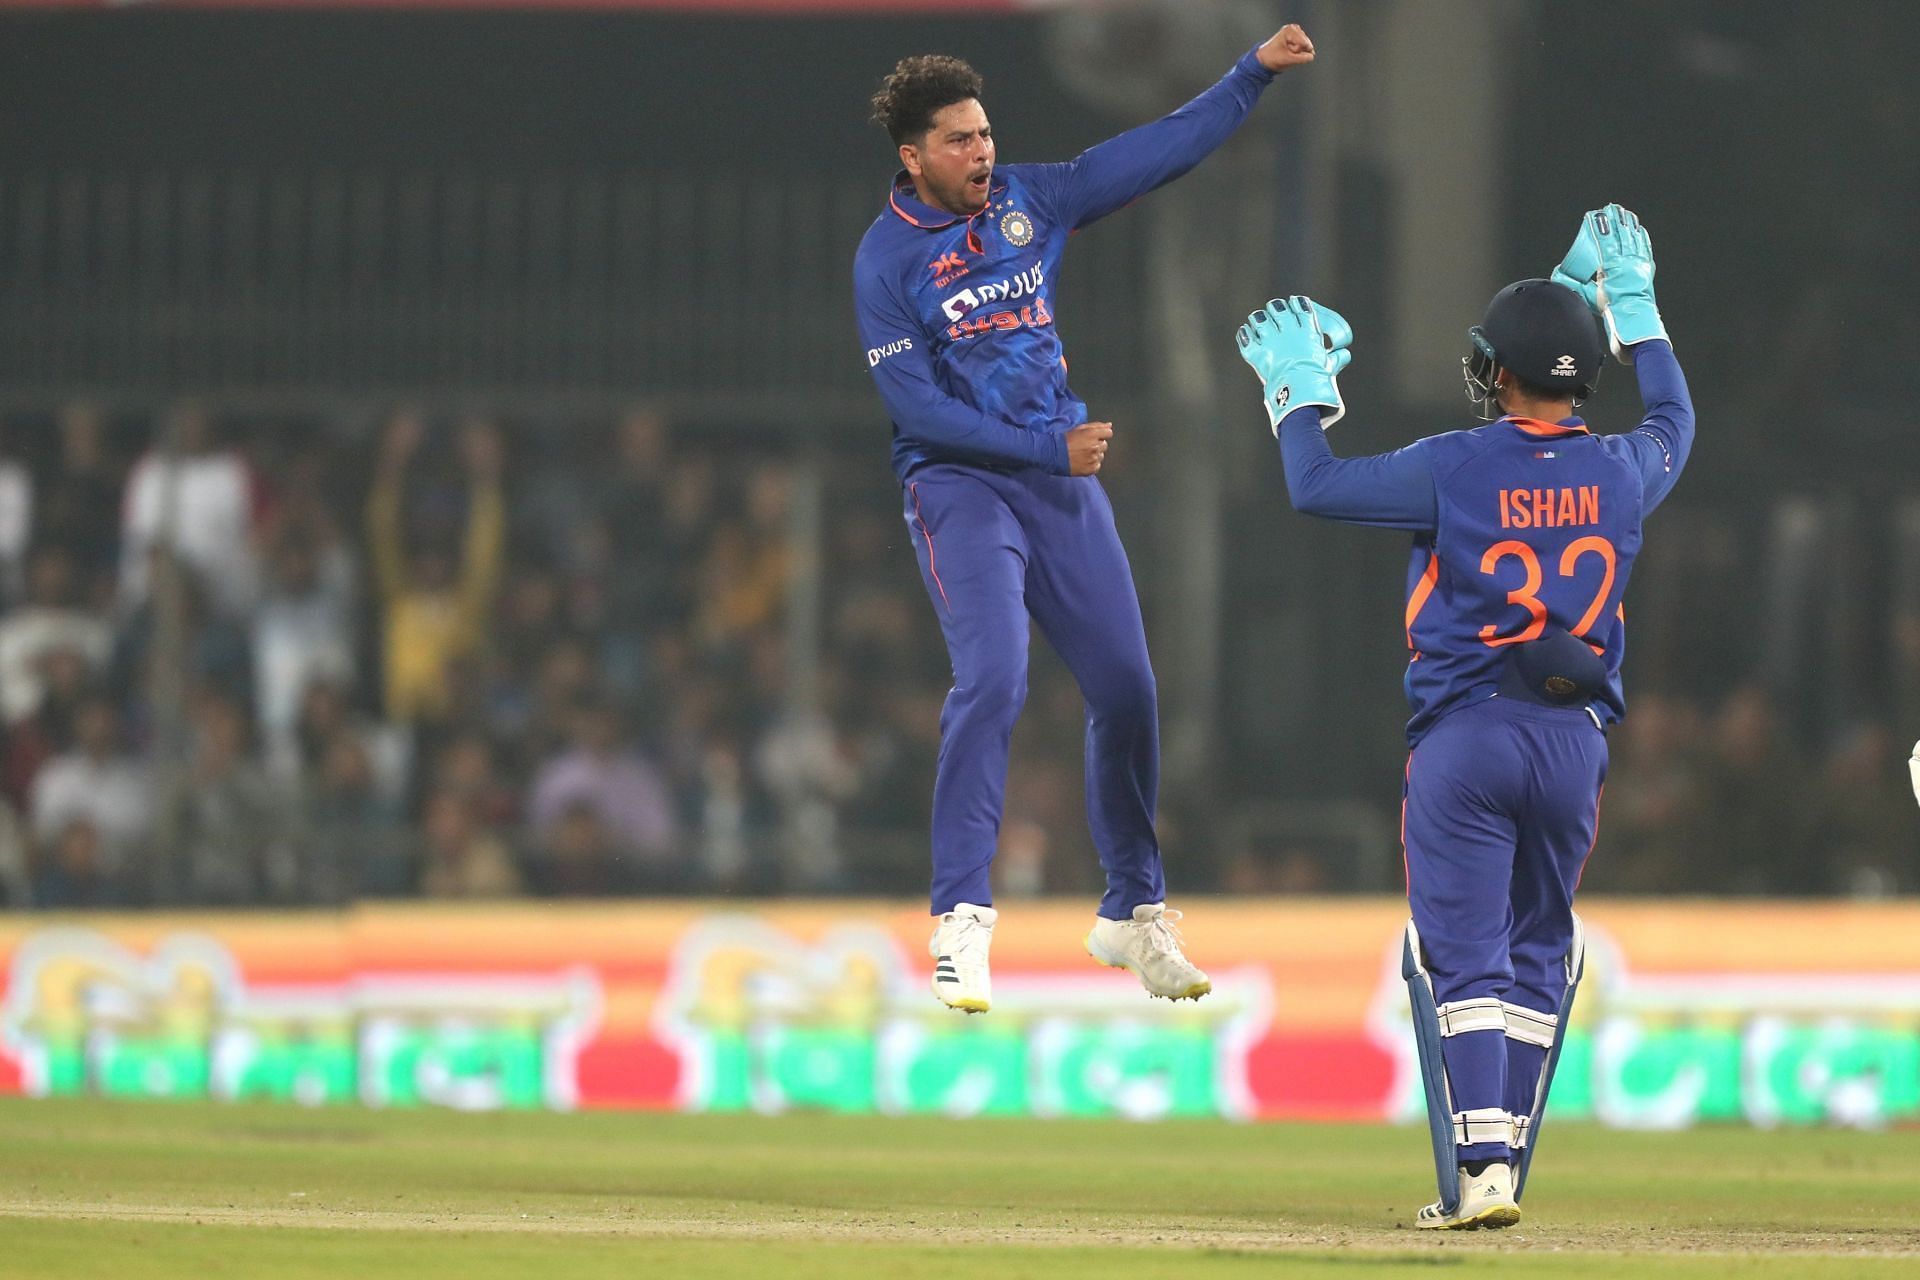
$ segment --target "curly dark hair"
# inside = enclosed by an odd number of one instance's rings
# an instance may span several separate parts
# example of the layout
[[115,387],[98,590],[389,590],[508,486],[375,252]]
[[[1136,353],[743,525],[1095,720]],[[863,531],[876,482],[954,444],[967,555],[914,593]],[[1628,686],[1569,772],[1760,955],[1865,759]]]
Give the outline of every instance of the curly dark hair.
[[872,120],[886,129],[896,145],[916,141],[932,128],[934,115],[946,106],[981,96],[983,78],[964,60],[944,55],[921,55],[901,59],[871,99]]

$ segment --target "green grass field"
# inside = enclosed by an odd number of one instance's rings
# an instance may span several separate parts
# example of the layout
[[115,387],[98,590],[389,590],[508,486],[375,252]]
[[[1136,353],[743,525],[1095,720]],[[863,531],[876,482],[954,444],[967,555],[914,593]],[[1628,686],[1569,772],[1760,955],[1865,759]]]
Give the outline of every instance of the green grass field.
[[1620,1276],[1624,1253],[1632,1276],[1920,1276],[1920,1132],[1746,1131],[1630,1135],[1568,1124],[1547,1131],[1524,1223],[1508,1232],[1426,1235],[1405,1225],[1431,1189],[1421,1131],[1383,1127],[904,1120],[875,1118],[496,1114],[0,1099],[0,1274],[9,1277],[412,1277],[674,1278],[1115,1276],[1430,1276],[1449,1267],[1516,1276]]

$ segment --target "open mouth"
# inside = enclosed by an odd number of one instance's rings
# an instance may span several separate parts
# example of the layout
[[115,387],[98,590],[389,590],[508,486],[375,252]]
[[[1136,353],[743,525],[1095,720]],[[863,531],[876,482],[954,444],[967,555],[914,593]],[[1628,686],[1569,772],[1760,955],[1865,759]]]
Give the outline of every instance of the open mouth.
[[990,179],[990,171],[968,177],[968,190],[977,195],[985,195]]

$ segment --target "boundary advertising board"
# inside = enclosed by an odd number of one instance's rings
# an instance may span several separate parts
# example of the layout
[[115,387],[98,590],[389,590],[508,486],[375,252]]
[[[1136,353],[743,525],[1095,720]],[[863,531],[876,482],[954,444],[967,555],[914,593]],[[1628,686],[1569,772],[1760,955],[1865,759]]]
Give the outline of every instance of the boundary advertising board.
[[[340,913],[0,916],[0,1092],[276,1100],[310,1104],[852,1112],[1263,1119],[1415,1119],[1422,1106],[1397,959],[1402,905],[1387,899],[1191,900],[1191,951],[1215,977],[1215,994],[1194,1005],[1148,1001],[1130,976],[1096,967],[1079,950],[1087,911],[1054,903],[1011,903],[996,934],[993,1013],[972,1019],[938,1007],[925,990],[927,917],[906,903],[840,902],[515,904],[485,907],[373,904]],[[1920,904],[1598,902],[1587,906],[1589,965],[1555,1091],[1556,1114],[1633,1127],[1679,1127],[1701,1122],[1884,1124],[1920,1121]]]

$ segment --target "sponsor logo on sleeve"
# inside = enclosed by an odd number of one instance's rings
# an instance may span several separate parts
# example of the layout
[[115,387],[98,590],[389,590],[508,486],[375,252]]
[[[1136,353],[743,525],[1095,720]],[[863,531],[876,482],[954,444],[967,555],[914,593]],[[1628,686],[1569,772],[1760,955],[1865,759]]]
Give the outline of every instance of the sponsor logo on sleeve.
[[872,348],[866,352],[870,368],[876,367],[881,361],[897,354],[914,349],[911,337],[893,340],[883,347]]

